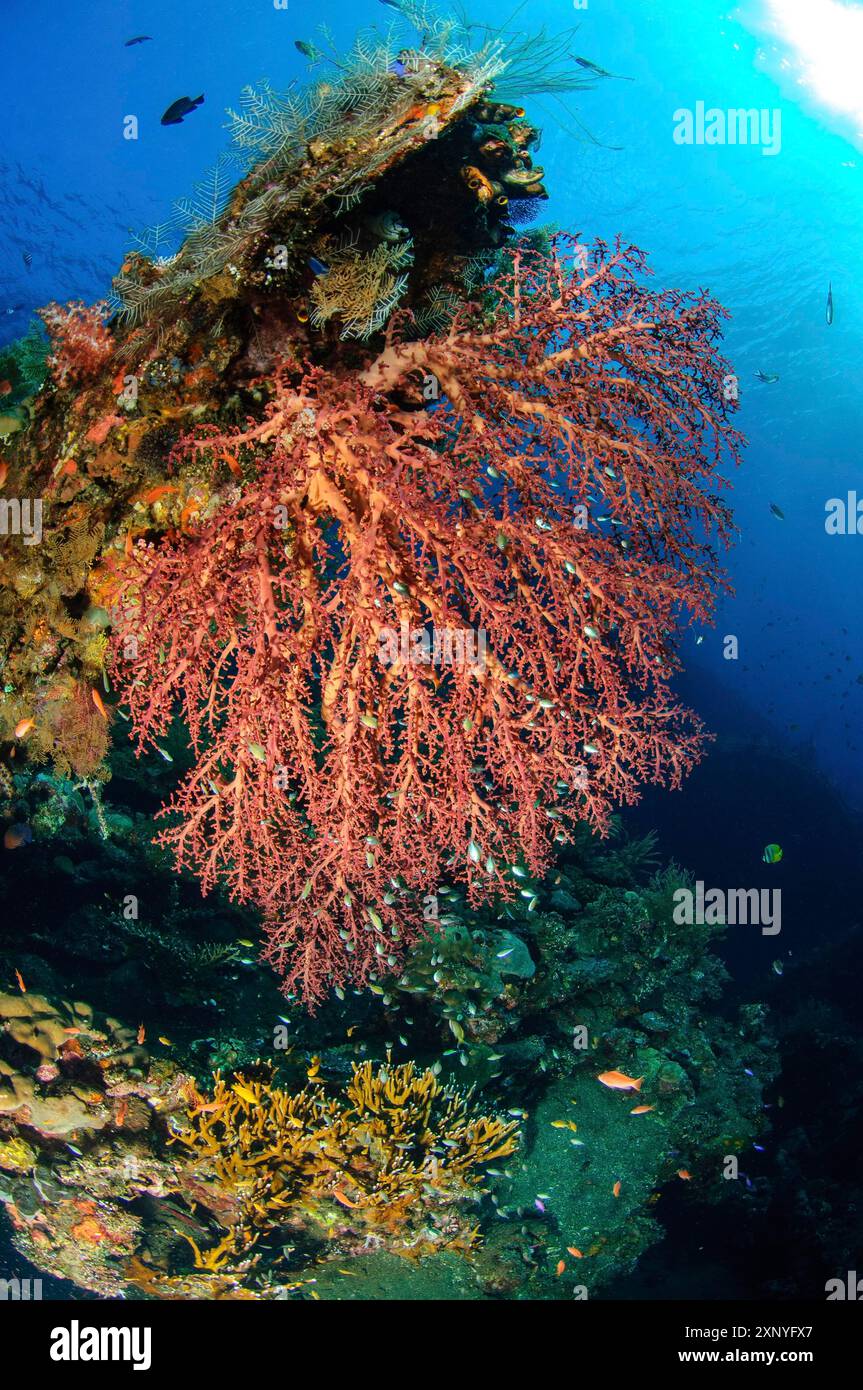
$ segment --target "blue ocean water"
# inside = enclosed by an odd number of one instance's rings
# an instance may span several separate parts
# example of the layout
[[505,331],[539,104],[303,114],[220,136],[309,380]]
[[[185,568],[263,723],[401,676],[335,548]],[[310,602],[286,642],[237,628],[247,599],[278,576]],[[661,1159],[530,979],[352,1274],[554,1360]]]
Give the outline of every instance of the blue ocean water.
[[[551,197],[542,217],[584,236],[635,243],[647,253],[658,284],[709,291],[729,310],[725,349],[738,379],[739,425],[750,441],[730,494],[740,538],[726,560],[735,594],[720,601],[716,626],[684,637],[685,697],[719,736],[713,753],[680,796],[651,793],[639,814],[645,827],[659,827],[663,849],[712,883],[772,882],[759,860],[764,843],[779,840],[786,848],[783,883],[790,891],[782,953],[806,951],[819,913],[844,927],[843,906],[854,890],[845,821],[827,816],[821,789],[832,788],[853,808],[862,810],[863,639],[859,614],[863,537],[827,533],[828,502],[863,488],[860,460],[863,426],[861,219],[863,212],[863,104],[845,75],[863,60],[863,5],[827,0],[752,0],[740,7],[694,0],[535,0],[513,12],[484,0],[469,9],[476,23],[557,30],[578,24],[577,52],[614,75],[572,98],[525,97],[528,113],[544,130],[539,159]],[[267,77],[277,90],[308,76],[294,40],[313,40],[322,20],[342,47],[362,24],[387,23],[387,7],[378,0],[273,3],[269,0],[144,0],[123,4],[4,0],[6,45],[4,139],[0,152],[0,343],[23,333],[34,311],[49,300],[101,298],[130,244],[130,233],[161,221],[226,147],[225,112],[248,82]],[[764,112],[764,144],[678,143],[680,113],[694,113],[703,110]],[[770,941],[734,941],[725,950],[739,980],[764,979],[777,948]],[[204,93],[206,101],[179,126],[162,127],[159,116],[174,99]],[[123,123],[132,115],[140,122],[137,140],[123,139]],[[126,40],[146,33],[153,41],[126,48]],[[737,659],[727,660],[728,637],[737,639]],[[833,322],[827,322],[828,287],[832,290]]]

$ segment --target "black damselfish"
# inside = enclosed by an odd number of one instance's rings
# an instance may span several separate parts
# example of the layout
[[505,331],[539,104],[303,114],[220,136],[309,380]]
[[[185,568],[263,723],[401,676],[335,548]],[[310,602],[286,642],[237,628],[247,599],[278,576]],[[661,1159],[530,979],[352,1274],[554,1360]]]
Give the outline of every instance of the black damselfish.
[[161,125],[181,124],[184,117],[204,102],[204,94],[193,100],[185,96],[180,98],[171,104],[161,118]]

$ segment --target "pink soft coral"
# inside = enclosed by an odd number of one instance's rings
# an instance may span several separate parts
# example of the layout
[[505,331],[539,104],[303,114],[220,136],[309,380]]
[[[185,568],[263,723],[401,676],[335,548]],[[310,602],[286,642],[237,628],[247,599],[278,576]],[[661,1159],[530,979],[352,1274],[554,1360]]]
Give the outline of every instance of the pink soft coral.
[[61,388],[93,379],[110,358],[114,348],[114,342],[104,320],[110,309],[106,302],[100,302],[89,306],[80,301],[72,301],[63,305],[53,302],[38,311],[50,336],[52,351],[48,363],[54,383]]
[[[714,349],[721,311],[708,297],[650,293],[640,281],[640,253],[596,247],[588,270],[576,269],[573,242],[561,237],[549,254],[519,249],[496,285],[496,308],[465,307],[445,336],[388,346],[358,377],[311,371],[299,382],[279,373],[263,420],[226,433],[203,430],[183,445],[200,462],[228,462],[254,479],[192,537],[138,547],[124,565],[114,671],[142,746],[153,745],[179,707],[198,758],[168,809],[174,821],[161,837],[208,888],[219,882],[265,910],[271,961],[311,1003],[333,984],[391,969],[422,922],[416,899],[448,877],[466,881],[472,901],[513,891],[508,867],[521,858],[538,874],[579,819],[603,829],[613,803],[634,800],[643,781],[678,782],[700,755],[702,730],[670,694],[671,636],[683,612],[707,619],[720,573],[707,536],[729,537],[729,511],[715,494],[722,455],[736,456],[740,436],[725,421],[722,385],[727,368]],[[405,408],[421,377],[442,392],[435,409]]]

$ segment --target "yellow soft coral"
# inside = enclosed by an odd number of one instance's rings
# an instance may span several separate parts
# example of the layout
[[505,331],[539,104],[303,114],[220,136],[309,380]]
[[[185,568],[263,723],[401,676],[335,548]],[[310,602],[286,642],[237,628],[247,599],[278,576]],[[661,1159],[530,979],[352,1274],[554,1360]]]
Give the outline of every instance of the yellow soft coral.
[[413,261],[412,242],[408,239],[391,243],[383,242],[369,252],[360,252],[351,245],[328,254],[329,270],[317,277],[311,292],[313,323],[319,327],[336,317],[342,324],[340,337],[366,339],[382,328],[402,297],[407,286],[406,270]]

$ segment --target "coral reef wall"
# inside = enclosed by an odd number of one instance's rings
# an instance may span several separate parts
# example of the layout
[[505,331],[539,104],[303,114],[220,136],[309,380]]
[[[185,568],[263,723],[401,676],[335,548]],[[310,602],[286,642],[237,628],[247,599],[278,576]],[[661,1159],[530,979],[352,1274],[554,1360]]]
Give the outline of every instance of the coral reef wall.
[[37,1265],[100,1295],[235,1298],[349,1297],[352,1278],[419,1297],[572,1297],[607,1286],[659,1236],[655,1207],[669,1181],[714,1199],[724,1163],[754,1140],[773,1063],[762,1011],[709,1015],[724,981],[706,932],[675,929],[668,910],[678,871],[655,874],[652,843],[623,840],[614,813],[650,781],[676,787],[701,756],[707,734],[672,691],[680,624],[709,620],[733,526],[724,491],[742,442],[727,413],[721,307],[707,295],[653,288],[640,250],[526,227],[547,198],[535,125],[502,95],[543,88],[537,48],[465,47],[460,27],[416,13],[422,41],[364,39],[304,94],[249,87],[230,118],[234,149],[125,260],[104,303],[45,306],[39,328],[7,353],[15,393],[2,430],[3,544],[0,554],[0,757],[6,852],[51,856],[53,882],[22,903],[14,878],[5,887],[10,921],[29,919],[27,943],[0,933],[0,1190],[19,1250]]
[[208,223],[199,219],[223,200],[213,180],[183,207],[195,223],[172,258],[129,257],[115,283],[119,309],[48,306],[48,382],[11,446],[10,481],[21,494],[40,492],[40,546],[26,528],[4,552],[5,733],[17,752],[95,786],[101,778],[113,699],[128,709],[139,750],[160,754],[173,717],[184,720],[197,760],[171,802],[164,840],[207,889],[219,882],[266,913],[269,958],[292,992],[314,1005],[334,985],[368,980],[418,932],[421,894],[447,877],[466,881],[472,902],[510,894],[515,861],[542,873],[582,819],[604,830],[613,804],[632,800],[646,779],[677,784],[702,751],[702,729],[673,698],[674,632],[684,614],[706,620],[721,577],[713,547],[731,536],[720,468],[739,450],[722,391],[727,369],[716,348],[723,313],[709,297],[650,290],[640,252],[566,237],[517,239],[508,208],[545,194],[530,150],[538,135],[520,108],[495,102],[491,88],[502,54],[448,55],[445,32],[437,48],[365,51],[308,110],[270,92],[247,93],[234,137],[257,158]]

